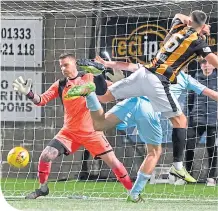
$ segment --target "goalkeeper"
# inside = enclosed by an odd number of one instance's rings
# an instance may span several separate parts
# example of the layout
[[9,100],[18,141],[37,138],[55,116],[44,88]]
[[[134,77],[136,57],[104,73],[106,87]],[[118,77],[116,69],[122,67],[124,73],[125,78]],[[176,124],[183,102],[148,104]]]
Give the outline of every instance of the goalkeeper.
[[[67,155],[76,152],[80,146],[84,146],[92,155],[95,159],[100,158],[110,167],[118,179],[128,191],[132,188],[132,182],[124,166],[116,157],[111,146],[102,132],[97,132],[94,130],[90,113],[86,106],[86,101],[84,97],[76,96],[71,99],[63,99],[62,94],[66,94],[69,89],[73,87],[77,90],[83,88],[82,84],[90,85],[90,90],[94,90],[95,86],[92,82],[94,81],[97,87],[102,86],[106,88],[103,92],[101,87],[101,93],[97,92],[97,94],[105,94],[107,87],[102,75],[96,76],[93,80],[93,75],[90,73],[85,74],[77,72],[76,59],[72,54],[62,54],[59,58],[59,62],[62,73],[64,75],[66,84],[63,84],[63,81],[59,80],[53,83],[51,87],[41,95],[32,92],[31,88],[32,82],[29,78],[26,85],[22,76],[15,80],[13,84],[14,90],[27,96],[32,102],[38,106],[43,106],[60,95],[64,106],[64,124],[62,128],[58,133],[48,144],[41,154],[39,159],[38,168],[38,174],[40,187],[25,197],[28,199],[35,199],[40,196],[45,196],[49,194],[48,181],[49,173],[50,175],[52,161],[59,156],[64,154]],[[102,65],[96,64],[97,68],[84,69],[85,71],[94,72],[101,68]],[[84,61],[89,64],[92,61],[86,60]]]
[[[105,114],[105,119],[99,119],[93,118],[96,131],[97,130],[106,130],[111,128],[117,125],[117,128],[119,128],[119,123],[124,123],[128,127],[137,126],[138,131],[141,139],[146,145],[147,151],[147,156],[139,169],[136,181],[132,189],[128,198],[129,201],[137,202],[141,200],[140,194],[147,182],[150,178],[153,171],[160,157],[162,150],[161,144],[162,142],[162,130],[160,122],[160,113],[154,111],[150,102],[147,97],[134,97],[120,102]],[[171,90],[175,95],[178,99],[184,89],[192,90],[198,94],[202,94],[211,98],[217,101],[218,99],[218,93],[208,88],[201,84],[196,80],[182,71],[178,76],[178,84],[171,86]],[[98,108],[103,114],[103,110],[97,100],[95,102],[91,102],[89,96],[87,96],[87,104],[91,111],[92,111]],[[107,76],[114,82],[118,81],[124,78],[122,71],[116,70],[113,75],[107,73]],[[104,96],[98,96],[100,101],[104,101]],[[171,168],[171,174],[178,176]],[[102,59],[97,56],[97,60],[103,63]],[[189,180],[189,182],[196,182],[196,180]],[[70,93],[68,93],[68,97],[70,97]],[[96,105],[95,109],[93,105]],[[92,115],[95,112],[91,112]]]

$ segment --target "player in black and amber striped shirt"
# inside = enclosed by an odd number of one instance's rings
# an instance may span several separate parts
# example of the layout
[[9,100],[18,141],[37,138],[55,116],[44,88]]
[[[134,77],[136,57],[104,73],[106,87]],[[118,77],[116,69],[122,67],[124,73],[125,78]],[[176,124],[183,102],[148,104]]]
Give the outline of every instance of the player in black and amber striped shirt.
[[172,23],[171,29],[165,41],[165,44],[161,48],[155,58],[152,59],[150,65],[146,66],[150,71],[166,76],[170,81],[172,83],[176,83],[176,76],[183,67],[187,65],[190,61],[194,59],[198,56],[205,57],[212,52],[202,37],[202,35],[198,33],[195,29],[182,22],[179,18],[175,18]]

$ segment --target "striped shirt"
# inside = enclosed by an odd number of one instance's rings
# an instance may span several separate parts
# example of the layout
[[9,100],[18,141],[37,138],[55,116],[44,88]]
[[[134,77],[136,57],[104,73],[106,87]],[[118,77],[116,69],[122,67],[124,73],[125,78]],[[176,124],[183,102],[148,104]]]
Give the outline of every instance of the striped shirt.
[[161,47],[156,56],[152,60],[150,64],[145,66],[151,71],[165,76],[170,80],[171,83],[177,83],[177,79],[176,77],[182,68],[198,56],[206,57],[211,51],[210,47],[207,44],[199,35],[194,29],[184,24],[178,19],[174,19],[172,23],[171,29],[168,35],[169,37],[165,44]]

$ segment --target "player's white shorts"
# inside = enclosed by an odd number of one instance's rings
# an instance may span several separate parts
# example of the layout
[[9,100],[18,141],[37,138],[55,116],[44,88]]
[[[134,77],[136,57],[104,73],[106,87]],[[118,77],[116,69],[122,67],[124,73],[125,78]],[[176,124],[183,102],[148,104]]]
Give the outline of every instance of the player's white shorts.
[[177,99],[176,98],[169,88],[170,83],[165,76],[153,73],[149,71],[144,67],[142,67],[128,77],[117,82],[112,85],[108,88],[111,92],[115,99],[122,99],[141,96],[147,96],[152,104],[153,109],[157,112],[161,112],[164,116],[168,118],[180,115],[182,111]]

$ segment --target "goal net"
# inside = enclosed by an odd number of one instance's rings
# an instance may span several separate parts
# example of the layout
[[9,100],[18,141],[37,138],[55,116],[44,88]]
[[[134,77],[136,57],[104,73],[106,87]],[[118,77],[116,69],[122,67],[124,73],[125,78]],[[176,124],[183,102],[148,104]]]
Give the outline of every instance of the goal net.
[[[61,128],[63,124],[63,108],[59,99],[51,102],[44,107],[36,107],[24,97],[12,92],[12,83],[15,78],[21,75],[33,79],[33,90],[39,94],[45,91],[53,82],[62,77],[58,61],[59,55],[64,52],[74,53],[77,58],[88,58],[93,59],[97,53],[104,57],[103,51],[107,51],[113,60],[146,64],[156,54],[169,29],[172,19],[176,13],[189,15],[191,11],[199,9],[205,11],[208,16],[208,22],[211,26],[211,35],[206,39],[213,51],[217,52],[217,1],[211,1],[80,1],[75,0],[37,1],[29,1],[3,0],[1,4],[2,19],[1,27],[1,143],[2,165],[1,174],[1,189],[5,197],[23,197],[38,187],[37,170],[39,155],[49,142]],[[100,160],[93,160],[87,151],[82,148],[74,154],[67,156],[61,156],[53,162],[49,182],[50,192],[49,197],[53,198],[60,197],[85,198],[90,197],[126,199],[126,191],[116,179],[111,170]],[[175,198],[184,199],[217,199],[217,187],[210,188],[206,187],[205,182],[209,170],[207,149],[204,134],[200,140],[196,146],[192,169],[194,177],[203,183],[200,184],[177,186],[169,184],[168,171],[172,163],[171,125],[163,118],[162,122],[163,132],[163,153],[156,169],[154,184],[148,184],[142,195],[147,198],[171,199]],[[116,155],[126,168],[132,179],[136,178],[137,171],[146,155],[146,151],[137,134],[137,129],[131,128],[120,130],[115,129],[104,132],[113,147]],[[15,146],[23,146],[30,152],[30,161],[27,167],[20,169],[16,169],[8,165],[6,161],[8,152]],[[182,106],[186,103],[187,92],[185,92],[180,99]],[[104,106],[105,110],[110,109],[115,103],[109,103]],[[195,71],[198,67],[194,65],[189,69]],[[165,183],[159,185],[160,180]]]

